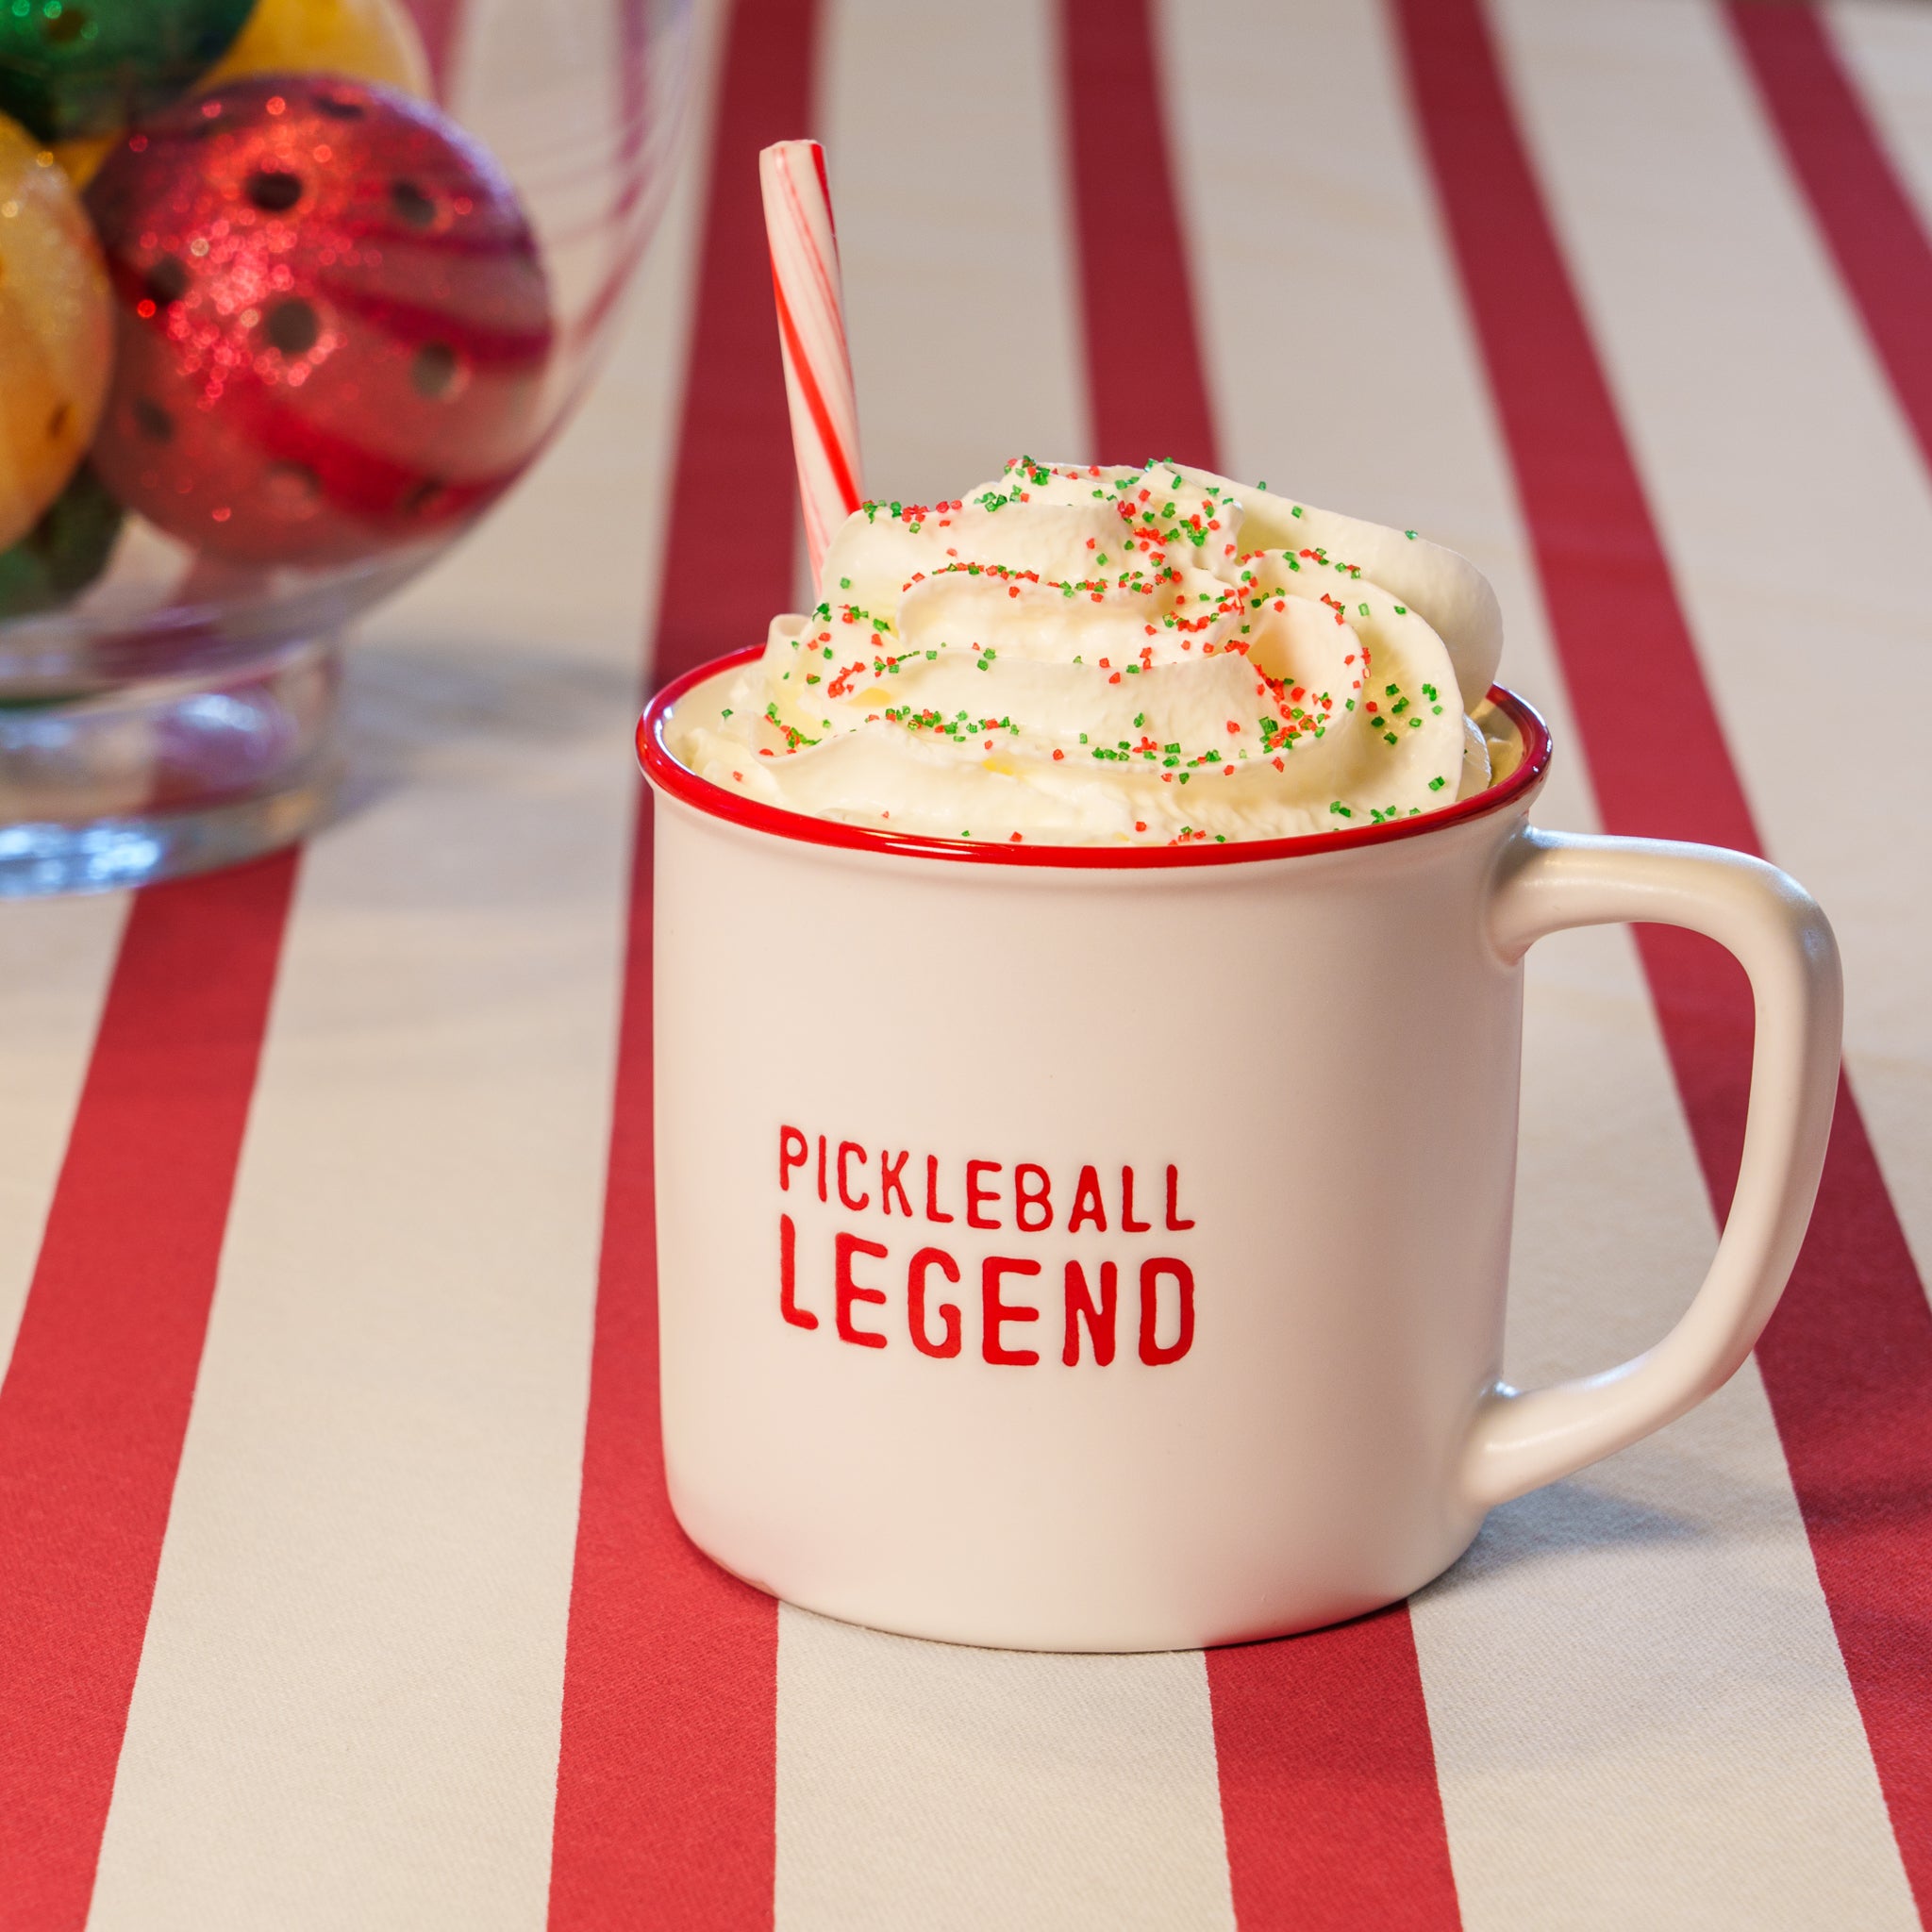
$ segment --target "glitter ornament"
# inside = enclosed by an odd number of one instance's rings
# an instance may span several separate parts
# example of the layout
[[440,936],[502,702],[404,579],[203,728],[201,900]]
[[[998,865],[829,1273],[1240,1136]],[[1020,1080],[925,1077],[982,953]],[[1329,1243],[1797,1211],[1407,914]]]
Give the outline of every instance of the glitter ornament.
[[251,0],[6,0],[0,7],[0,108],[46,142],[110,133],[181,95],[227,51],[250,13]]
[[19,126],[0,117],[0,549],[11,544],[29,528],[70,476],[93,433],[108,388],[113,331],[108,279],[86,214],[67,176]]
[[553,338],[547,290],[534,240],[509,185],[487,153],[427,105],[378,85],[287,74],[244,79],[149,120],[109,157],[87,192],[121,305],[115,381],[94,451],[95,466],[121,499],[181,540],[238,562],[321,564],[440,534],[496,495],[529,456],[538,431],[540,390]]
[[0,555],[0,620],[56,608],[92,583],[106,566],[123,521],[123,509],[85,462],[28,532]]
[[399,0],[258,0],[239,37],[215,68],[198,84],[204,92],[249,75],[272,72],[321,72],[381,82],[426,99],[433,92],[429,67],[419,32]]

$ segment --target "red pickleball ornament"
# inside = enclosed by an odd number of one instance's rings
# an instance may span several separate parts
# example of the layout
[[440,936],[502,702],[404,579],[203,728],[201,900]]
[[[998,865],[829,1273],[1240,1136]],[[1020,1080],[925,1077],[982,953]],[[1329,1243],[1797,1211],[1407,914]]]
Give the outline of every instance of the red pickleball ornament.
[[106,160],[85,196],[102,240],[119,308],[115,378],[92,460],[113,493],[174,536],[226,558],[258,563],[332,564],[441,533],[501,491],[530,455],[539,432],[539,392],[554,338],[547,287],[534,238],[508,182],[489,154],[430,106],[382,86],[318,74],[254,76],[175,106],[137,128]]

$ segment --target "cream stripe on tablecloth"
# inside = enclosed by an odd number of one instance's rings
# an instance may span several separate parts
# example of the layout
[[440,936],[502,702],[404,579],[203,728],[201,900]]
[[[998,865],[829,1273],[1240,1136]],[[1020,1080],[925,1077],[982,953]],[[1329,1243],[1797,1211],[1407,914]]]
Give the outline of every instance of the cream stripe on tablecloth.
[[[1473,1925],[1684,1924],[1734,1911],[1779,1924],[1797,1884],[1844,1896],[1821,1855],[1832,1843],[1861,1842],[1878,1877],[1871,1923],[1895,1923],[1901,1904],[1888,1831],[1761,1389],[1749,1367],[1719,1399],[1656,1442],[1496,1515],[1468,1564],[1415,1604],[1416,1626],[1464,1917]],[[1339,3],[1299,9],[1291,28],[1264,6],[1219,13],[1217,33],[1169,34],[1190,140],[1194,223],[1231,467],[1437,535],[1471,552],[1496,579],[1510,624],[1504,676],[1550,712],[1562,759],[1539,816],[1586,829],[1594,820],[1512,498],[1379,20]],[[1624,934],[1601,931],[1548,943],[1533,955],[1509,1372],[1525,1381],[1603,1365],[1656,1339],[1681,1307],[1710,1249],[1710,1216],[1638,966]],[[1350,74],[1348,89],[1307,88],[1291,113],[1222,125],[1215,84],[1235,43],[1266,46],[1272,31],[1319,72]],[[1234,244],[1287,211],[1272,275]],[[1252,314],[1266,306],[1299,380],[1286,385]],[[1817,1768],[1801,1791],[1788,1774],[1794,1754]]]
[[644,612],[651,603],[693,225],[687,186],[624,325],[617,357],[575,425],[519,495],[456,556],[376,620],[352,662],[356,806],[307,856],[90,1921],[100,1927],[533,1928],[545,1915],[566,1606],[573,1549],[634,774],[628,751]]
[[[1846,957],[1847,1055],[1880,1157],[1924,1274],[1932,1262],[1932,1179],[1923,1152],[1932,1138],[1932,1010],[1923,993],[1932,919],[1907,882],[1932,879],[1932,822],[1910,722],[1932,715],[1932,626],[1927,626],[1925,558],[1932,556],[1932,481],[1789,174],[1719,13],[1677,0],[1635,0],[1621,10],[1507,0],[1504,8],[1548,190],[1559,210],[1721,709],[1769,849],[1824,899]],[[1915,13],[1908,45],[1932,74],[1932,20]]]
[[[907,1641],[788,1609],[779,1613],[777,1924],[781,1932],[856,1932],[861,1927],[1161,1928],[1231,1925],[1205,1673],[1199,1656],[1109,1659],[1031,1658]],[[989,11],[912,15],[881,0],[842,0],[827,11],[820,89],[838,207],[870,495],[919,499],[991,476],[1023,449],[1050,459],[1088,448],[1058,118],[1052,9],[1048,0],[1003,0]]]
[[29,1286],[126,915],[127,897],[120,893],[9,905],[0,914],[0,1061],[7,1071],[0,1084],[0,1366],[8,1357]]
[[933,1644],[863,1630],[788,1608],[781,1612],[779,1667],[779,1849],[775,1924],[780,1932],[1234,1932],[1204,1674],[1198,1652],[1144,1657],[1057,1657]]
[[1074,245],[1064,193],[1051,0],[987,0],[969,8],[908,8],[891,0],[826,0],[817,115],[828,149],[845,283],[863,299],[848,300],[848,327],[860,405],[865,491],[874,498],[924,501],[997,475],[1007,459],[1023,452],[1084,451],[1089,438],[1072,284]]

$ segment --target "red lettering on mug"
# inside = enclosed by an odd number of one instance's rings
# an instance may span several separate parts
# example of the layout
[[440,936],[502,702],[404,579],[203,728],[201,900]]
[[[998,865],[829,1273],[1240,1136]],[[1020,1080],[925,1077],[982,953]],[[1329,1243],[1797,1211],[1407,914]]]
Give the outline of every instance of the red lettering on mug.
[[847,1173],[848,1158],[855,1155],[862,1165],[867,1158],[865,1149],[858,1143],[842,1141],[838,1147],[836,1164],[837,1188],[841,1203],[848,1211],[860,1211],[868,1206],[871,1198],[869,1194],[861,1193],[855,1200],[850,1192]]
[[[1015,1224],[1022,1232],[1041,1232],[1052,1225],[1053,1212],[1050,1196],[1050,1178],[1045,1169],[1030,1161],[1016,1164],[1014,1171]],[[1028,1176],[1037,1177],[1037,1188],[1029,1188]],[[1029,1219],[1029,1210],[1038,1210],[1039,1219]]]
[[1065,1366],[1076,1366],[1080,1358],[1080,1325],[1084,1322],[1097,1366],[1110,1366],[1115,1355],[1118,1276],[1117,1264],[1109,1260],[1099,1264],[1100,1301],[1094,1304],[1081,1263],[1070,1260],[1065,1266],[1065,1320],[1062,1359]]
[[791,1169],[804,1165],[808,1158],[808,1143],[804,1134],[793,1126],[782,1125],[780,1131],[780,1190],[789,1191],[789,1175]]
[[817,1137],[817,1195],[822,1203],[827,1202],[826,1174],[826,1137],[822,1134]]
[[1134,1176],[1132,1168],[1129,1164],[1122,1169],[1122,1205],[1121,1226],[1123,1231],[1137,1232],[1148,1231],[1152,1224],[1135,1220],[1134,1215]]
[[[1173,1257],[1155,1257],[1142,1262],[1140,1273],[1141,1299],[1139,1350],[1141,1361],[1149,1365],[1165,1365],[1180,1359],[1191,1350],[1194,1330],[1194,1282],[1191,1269],[1183,1261]],[[1173,1344],[1163,1345],[1158,1342],[1158,1286],[1161,1275],[1172,1275],[1177,1283],[1179,1295],[1178,1334]]]
[[[836,1328],[841,1341],[871,1348],[886,1348],[888,1338],[875,1332],[857,1330],[852,1324],[852,1305],[857,1302],[883,1305],[887,1299],[885,1291],[857,1284],[850,1270],[855,1254],[883,1259],[889,1255],[886,1246],[841,1231],[836,1237],[835,1251]],[[1143,1333],[1148,1333],[1147,1319],[1143,1312]]]
[[1069,1233],[1076,1230],[1085,1224],[1091,1224],[1103,1232],[1107,1231],[1108,1224],[1095,1168],[1090,1165],[1081,1169],[1067,1225]]
[[926,1157],[926,1194],[925,1218],[932,1223],[951,1223],[955,1218],[949,1213],[940,1211],[937,1206],[936,1191],[939,1161],[935,1156]]
[[816,1314],[799,1307],[795,1300],[796,1236],[794,1224],[790,1215],[780,1214],[781,1315],[788,1324],[808,1329],[814,1329],[820,1324]]
[[1176,1166],[1171,1164],[1166,1167],[1166,1196],[1165,1227],[1167,1231],[1183,1231],[1193,1228],[1196,1224],[1195,1220],[1179,1218],[1177,1204],[1178,1174]]
[[894,1163],[882,1148],[879,1155],[880,1170],[880,1196],[882,1212],[889,1215],[891,1211],[891,1196],[896,1193],[900,1204],[900,1211],[908,1219],[912,1218],[912,1211],[901,1178],[910,1152],[903,1150]]
[[980,1208],[988,1203],[998,1204],[998,1191],[980,1187],[980,1175],[1000,1173],[1003,1164],[996,1161],[968,1160],[966,1168],[967,1225],[978,1229],[997,1229],[1002,1224],[997,1218],[984,1220],[979,1213]]
[[991,1365],[1035,1365],[1041,1357],[1033,1350],[1009,1350],[1004,1346],[1002,1328],[1008,1322],[1030,1322],[1039,1320],[1039,1309],[1029,1306],[1006,1304],[1000,1297],[1001,1279],[1008,1274],[1036,1275],[1041,1271],[1039,1262],[1012,1257],[987,1257],[982,1265],[983,1358]]
[[956,1357],[961,1351],[961,1320],[958,1307],[950,1303],[938,1304],[938,1312],[941,1319],[942,1339],[936,1343],[926,1336],[926,1279],[928,1269],[937,1267],[948,1282],[956,1285],[960,1277],[958,1266],[945,1250],[930,1246],[921,1249],[910,1261],[908,1281],[908,1313],[910,1337],[916,1348],[926,1356],[942,1358]]

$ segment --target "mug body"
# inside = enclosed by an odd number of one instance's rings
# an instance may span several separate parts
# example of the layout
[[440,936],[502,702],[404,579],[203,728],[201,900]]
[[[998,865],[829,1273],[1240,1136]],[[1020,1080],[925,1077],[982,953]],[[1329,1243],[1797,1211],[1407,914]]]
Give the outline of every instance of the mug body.
[[1131,856],[1101,847],[975,858],[758,808],[655,758],[655,1082],[662,1422],[670,1498],[688,1535],[724,1568],[791,1603],[889,1630],[974,1644],[1115,1652],[1241,1641],[1332,1623],[1404,1596],[1455,1560],[1479,1523],[1457,1477],[1474,1417],[1499,1373],[1515,1152],[1522,972],[1499,958],[1485,930],[1490,882],[1540,783],[1548,739],[1524,707],[1541,750],[1482,799],[1367,835]]

